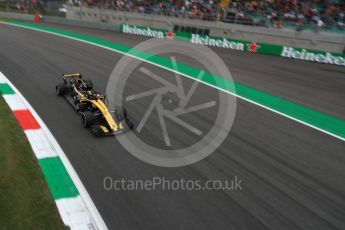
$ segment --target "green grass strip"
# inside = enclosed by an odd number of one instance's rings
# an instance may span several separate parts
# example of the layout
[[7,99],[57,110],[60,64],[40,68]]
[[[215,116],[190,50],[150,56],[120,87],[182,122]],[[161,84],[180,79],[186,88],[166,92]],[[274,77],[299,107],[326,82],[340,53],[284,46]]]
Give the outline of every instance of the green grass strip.
[[11,94],[15,94],[15,92],[13,90],[8,84],[4,83],[0,83],[0,94],[6,95]]
[[60,158],[58,157],[47,158],[39,159],[39,164],[45,178],[47,182],[54,199],[75,197],[79,194],[74,184],[64,166]]
[[68,229],[63,223],[60,217],[54,201],[48,188],[34,154],[31,149],[30,145],[25,135],[12,114],[10,109],[0,94],[0,229],[9,229],[13,230],[30,229]]
[[[342,139],[345,139],[345,121],[341,119],[327,115],[315,110],[269,94],[241,84],[228,81],[219,76],[214,75],[210,73],[206,73],[201,80],[203,82],[213,86],[216,88],[223,90],[260,105],[297,120],[311,126],[329,133]],[[173,71],[174,69],[170,60],[166,58],[158,56],[154,56],[148,53],[139,50],[135,50],[121,44],[86,35],[71,32],[47,27],[43,26],[15,21],[5,22],[12,25],[22,26],[26,28],[40,30],[77,39],[112,49],[123,54],[131,55],[146,61],[160,65],[160,66]],[[196,79],[200,70],[182,63],[177,63],[178,69],[180,74]]]

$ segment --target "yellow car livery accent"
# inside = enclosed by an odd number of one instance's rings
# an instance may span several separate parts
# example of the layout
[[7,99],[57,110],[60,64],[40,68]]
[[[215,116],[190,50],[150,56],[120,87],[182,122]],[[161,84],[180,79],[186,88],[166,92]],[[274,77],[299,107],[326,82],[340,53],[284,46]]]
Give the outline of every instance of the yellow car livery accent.
[[101,125],[102,126],[99,126],[102,130],[104,133],[108,133],[109,131],[106,127]]

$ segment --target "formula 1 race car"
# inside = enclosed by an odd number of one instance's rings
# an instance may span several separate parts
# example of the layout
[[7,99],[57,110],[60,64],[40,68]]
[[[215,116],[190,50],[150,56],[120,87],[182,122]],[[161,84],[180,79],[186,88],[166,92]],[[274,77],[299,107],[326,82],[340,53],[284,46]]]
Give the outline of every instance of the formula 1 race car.
[[93,90],[93,84],[91,80],[83,80],[81,73],[62,74],[63,83],[56,85],[56,94],[60,96],[64,96],[67,100],[81,116],[81,123],[83,127],[90,128],[96,136],[100,136],[115,135],[134,128],[133,125],[128,118],[126,108],[116,106],[110,111],[107,105],[106,99],[104,95]]

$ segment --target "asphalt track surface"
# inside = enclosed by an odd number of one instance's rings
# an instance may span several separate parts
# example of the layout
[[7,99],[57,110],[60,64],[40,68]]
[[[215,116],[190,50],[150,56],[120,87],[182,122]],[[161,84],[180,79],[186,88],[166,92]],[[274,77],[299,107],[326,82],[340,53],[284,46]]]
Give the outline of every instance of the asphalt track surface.
[[[121,55],[97,47],[39,32],[4,25],[0,25],[0,69],[22,93],[38,113],[51,131],[65,152],[89,193],[109,229],[345,229],[345,167],[345,143],[335,138],[239,99],[237,103],[236,117],[231,132],[221,146],[212,155],[193,165],[176,168],[165,168],[149,165],[139,160],[130,154],[113,138],[96,139],[86,130],[80,127],[80,121],[77,115],[65,101],[55,95],[54,87],[60,80],[61,72],[81,72],[94,81],[95,88],[104,91],[111,72]],[[214,49],[229,67],[235,80],[239,82],[339,118],[345,118],[345,69],[341,67],[297,61],[274,57]],[[151,179],[155,177],[163,177],[167,179],[206,180],[211,179],[228,180],[236,176],[242,180],[242,190],[232,191],[164,191],[160,190],[148,191],[106,191],[103,186],[103,179],[108,176],[114,178],[141,179]],[[142,38],[110,32],[69,27],[61,27],[66,30],[71,30],[100,37],[132,46],[140,42]],[[151,141],[157,140],[162,136],[157,125],[149,123],[145,133]],[[135,107],[128,111],[136,122],[136,114],[143,114],[146,108],[144,101],[141,106]],[[186,132],[176,136],[174,141],[182,145],[189,141],[190,133]],[[133,82],[130,88],[139,92],[151,82],[147,81]],[[205,127],[212,122],[212,110],[200,115]],[[215,90],[205,86],[201,86],[202,95],[215,95]],[[162,71],[156,67],[146,67],[157,73]],[[187,60],[182,57],[184,63],[194,65]]]

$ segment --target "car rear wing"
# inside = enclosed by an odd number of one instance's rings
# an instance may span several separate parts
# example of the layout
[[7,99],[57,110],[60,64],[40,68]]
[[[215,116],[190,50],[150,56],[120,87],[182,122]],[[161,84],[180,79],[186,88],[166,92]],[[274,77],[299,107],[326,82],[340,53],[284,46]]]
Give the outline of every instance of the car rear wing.
[[[62,74],[63,81],[67,84],[67,82],[70,82],[71,80],[75,81],[83,80],[82,79],[82,75],[79,73],[66,73]],[[71,79],[69,80],[67,79]]]
[[72,77],[75,78],[82,79],[82,77],[81,73],[66,73],[61,75],[63,76],[61,77],[66,78]]

